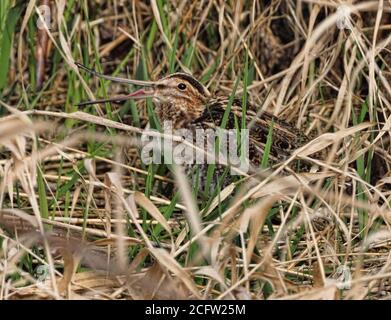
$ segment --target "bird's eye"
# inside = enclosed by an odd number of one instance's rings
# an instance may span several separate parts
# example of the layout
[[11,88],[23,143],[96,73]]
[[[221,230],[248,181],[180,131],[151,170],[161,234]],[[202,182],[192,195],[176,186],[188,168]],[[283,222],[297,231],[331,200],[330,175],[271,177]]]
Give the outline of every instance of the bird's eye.
[[178,87],[180,90],[185,90],[186,89],[186,85],[184,83],[180,83],[179,82]]

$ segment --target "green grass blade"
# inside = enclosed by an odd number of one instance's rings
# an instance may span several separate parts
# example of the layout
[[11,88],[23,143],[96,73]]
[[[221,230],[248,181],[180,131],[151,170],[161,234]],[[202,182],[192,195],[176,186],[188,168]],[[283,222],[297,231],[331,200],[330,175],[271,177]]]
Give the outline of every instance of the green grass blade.
[[9,69],[10,56],[11,48],[13,37],[16,31],[16,26],[21,14],[23,9],[23,5],[24,1],[18,1],[16,5],[9,10],[4,28],[1,33],[0,52],[0,91],[4,88],[8,81],[7,76]]

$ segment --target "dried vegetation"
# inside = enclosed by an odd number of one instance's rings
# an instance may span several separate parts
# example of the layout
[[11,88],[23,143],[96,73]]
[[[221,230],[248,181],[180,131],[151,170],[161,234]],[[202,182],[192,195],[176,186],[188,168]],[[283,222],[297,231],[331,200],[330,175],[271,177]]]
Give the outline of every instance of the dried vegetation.
[[[339,2],[318,0],[206,1],[71,1],[59,0],[51,3],[50,29],[37,29],[38,7],[50,1],[7,1],[0,4],[0,161],[0,299],[367,299],[386,299],[390,297],[391,186],[391,87],[389,81],[391,77],[391,3],[387,1],[352,1],[350,23],[341,29]],[[286,119],[315,139],[299,150],[278,169],[235,180],[214,197],[191,196],[197,193],[180,170],[173,173],[164,166],[147,166],[141,163],[138,149],[140,134],[151,117],[153,106],[150,101],[77,108],[80,101],[127,92],[128,88],[80,74],[73,61],[79,61],[110,74],[141,79],[155,79],[174,71],[189,71],[216,95],[230,95],[237,81],[237,96],[248,91],[248,99],[256,106]],[[294,158],[309,161],[318,168],[312,172],[281,174],[284,167]],[[312,155],[319,150],[327,150],[325,159],[315,159]]]

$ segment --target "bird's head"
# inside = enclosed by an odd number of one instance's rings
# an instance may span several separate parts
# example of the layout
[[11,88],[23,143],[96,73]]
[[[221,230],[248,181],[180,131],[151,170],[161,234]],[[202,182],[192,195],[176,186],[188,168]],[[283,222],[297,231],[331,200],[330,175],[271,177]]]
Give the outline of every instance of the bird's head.
[[120,78],[110,76],[99,73],[80,64],[76,63],[78,67],[98,77],[117,82],[141,86],[142,88],[127,95],[119,96],[111,98],[83,102],[78,105],[85,105],[99,103],[124,101],[132,99],[142,99],[150,97],[160,107],[157,112],[161,122],[169,120],[183,123],[194,120],[200,116],[203,112],[206,104],[210,96],[209,92],[202,84],[189,74],[185,73],[175,73],[155,81],[144,81]]

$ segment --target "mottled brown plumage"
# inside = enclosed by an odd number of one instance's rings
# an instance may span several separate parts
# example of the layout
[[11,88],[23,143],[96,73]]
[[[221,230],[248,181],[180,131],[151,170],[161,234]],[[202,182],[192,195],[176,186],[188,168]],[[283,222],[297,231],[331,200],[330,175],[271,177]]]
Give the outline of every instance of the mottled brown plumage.
[[[297,129],[289,123],[278,118],[267,112],[263,112],[259,115],[255,112],[255,108],[248,103],[246,107],[246,122],[249,126],[250,134],[250,159],[255,166],[259,166],[259,163],[262,158],[269,131],[272,130],[272,144],[269,156],[269,163],[275,164],[288,158],[294,150],[300,147],[305,143],[309,141],[308,137],[304,133]],[[215,127],[220,126],[226,108],[229,102],[227,98],[220,98],[209,100],[201,117],[195,120],[196,123],[203,123],[203,127]],[[231,108],[226,127],[228,129],[235,129],[235,117],[240,124],[242,120],[242,101],[239,99],[234,99]]]

